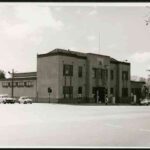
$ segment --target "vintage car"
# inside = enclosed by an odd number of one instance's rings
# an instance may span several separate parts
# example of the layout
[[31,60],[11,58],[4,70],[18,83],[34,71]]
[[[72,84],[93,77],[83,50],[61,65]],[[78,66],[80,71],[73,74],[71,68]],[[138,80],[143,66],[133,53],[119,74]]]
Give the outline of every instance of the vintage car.
[[16,99],[8,96],[8,94],[4,94],[0,95],[0,103],[5,103],[3,104],[10,103],[15,103]]
[[140,101],[141,106],[142,105],[149,105],[150,103],[150,99],[146,98]]
[[32,104],[32,99],[27,96],[21,96],[18,100],[19,103],[28,104],[26,103]]

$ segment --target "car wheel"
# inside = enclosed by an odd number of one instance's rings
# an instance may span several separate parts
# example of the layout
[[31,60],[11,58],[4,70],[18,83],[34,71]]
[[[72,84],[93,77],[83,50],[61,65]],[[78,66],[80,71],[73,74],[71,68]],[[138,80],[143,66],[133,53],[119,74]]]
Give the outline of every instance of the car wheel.
[[26,100],[25,102],[24,100],[24,104],[27,104]]
[[3,104],[6,104],[6,102],[3,102]]

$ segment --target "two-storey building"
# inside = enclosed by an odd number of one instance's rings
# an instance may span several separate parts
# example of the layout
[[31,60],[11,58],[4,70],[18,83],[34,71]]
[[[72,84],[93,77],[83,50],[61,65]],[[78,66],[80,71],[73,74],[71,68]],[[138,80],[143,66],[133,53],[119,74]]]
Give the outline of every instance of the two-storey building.
[[39,102],[49,102],[49,98],[48,87],[51,87],[52,91],[50,95],[51,102],[62,103],[67,103],[86,102],[97,103],[101,102],[104,103],[106,94],[110,97],[113,96],[116,98],[116,103],[125,103],[129,102],[131,90],[130,85],[130,63],[126,62],[122,62],[108,56],[90,53],[84,53],[67,50],[60,49],[56,49],[46,54],[41,54],[37,55],[37,93]]

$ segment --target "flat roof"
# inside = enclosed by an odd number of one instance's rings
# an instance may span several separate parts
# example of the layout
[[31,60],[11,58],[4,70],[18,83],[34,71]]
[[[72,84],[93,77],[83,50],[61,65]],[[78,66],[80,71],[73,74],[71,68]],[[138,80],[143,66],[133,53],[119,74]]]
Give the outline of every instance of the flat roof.
[[93,55],[105,57],[110,58],[110,62],[112,63],[116,63],[116,64],[120,63],[130,65],[130,64],[129,62],[125,62],[119,61],[109,56],[105,55],[98,54],[94,53],[85,53],[81,52],[73,51],[69,49],[68,50],[64,49],[57,48],[47,53],[43,54],[37,54],[38,59],[39,58],[42,57],[53,56],[58,55],[67,56],[79,58],[84,59],[88,58],[87,57],[87,55]]
[[[36,80],[38,78],[36,77],[18,77],[20,78],[15,78],[13,79],[14,81],[19,80]],[[0,79],[0,81],[12,81],[12,78],[7,78],[5,79]]]
[[136,81],[132,80],[129,82],[141,83],[147,83],[144,81]]

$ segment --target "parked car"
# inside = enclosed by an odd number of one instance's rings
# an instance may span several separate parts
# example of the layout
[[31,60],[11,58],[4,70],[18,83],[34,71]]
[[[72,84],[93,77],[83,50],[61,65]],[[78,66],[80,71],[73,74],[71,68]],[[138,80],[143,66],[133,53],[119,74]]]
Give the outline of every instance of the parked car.
[[32,99],[27,96],[23,96],[19,98],[18,101],[20,103],[27,104],[28,103],[32,104]]
[[8,94],[3,94],[1,95],[0,96],[0,103],[5,103],[3,104],[10,103],[15,103],[15,100],[17,99],[9,97]]
[[146,98],[140,101],[141,106],[142,105],[149,105],[150,103],[150,99]]
[[8,97],[6,97],[5,102],[8,103],[14,104],[16,102],[16,98]]
[[6,104],[6,98],[8,98],[8,94],[4,94],[0,95],[0,103],[2,103]]

